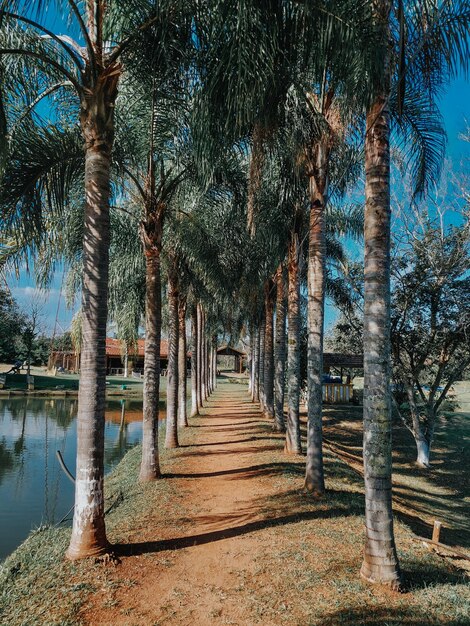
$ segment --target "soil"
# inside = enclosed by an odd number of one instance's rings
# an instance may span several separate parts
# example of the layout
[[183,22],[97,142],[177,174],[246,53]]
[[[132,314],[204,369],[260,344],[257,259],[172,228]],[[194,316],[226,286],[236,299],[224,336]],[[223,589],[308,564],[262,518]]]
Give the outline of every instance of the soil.
[[[258,406],[251,403],[244,384],[221,383],[198,417],[190,419],[190,427],[181,432],[181,448],[164,453],[162,463],[167,496],[154,501],[157,490],[148,494],[149,506],[130,523],[124,522],[110,537],[121,560],[117,567],[101,565],[94,589],[81,608],[76,620],[89,626],[217,625],[221,624],[310,626],[425,624],[447,623],[448,606],[443,602],[441,589],[449,589],[455,604],[454,584],[460,584],[461,578],[446,562],[435,560],[424,547],[416,544],[409,530],[398,522],[396,532],[402,563],[413,592],[404,597],[379,587],[371,587],[359,579],[363,540],[362,479],[328,449],[325,453],[328,492],[322,500],[314,500],[303,492],[304,457],[283,455],[283,436],[272,431],[273,422],[262,418]],[[433,584],[439,594],[432,620],[426,621],[432,610],[422,597]]]
[[255,530],[279,512],[260,508],[259,503],[275,492],[275,485],[269,477],[263,477],[263,454],[281,449],[282,441],[267,444],[262,435],[268,425],[249,399],[245,385],[224,384],[207,403],[202,416],[191,422],[196,435],[194,443],[179,453],[178,473],[163,478],[172,481],[184,504],[185,513],[191,512],[191,518],[183,517],[167,521],[163,527],[157,511],[155,519],[140,519],[135,521],[134,531],[122,549],[128,553],[116,570],[115,578],[134,581],[130,586],[121,586],[110,601],[107,589],[92,596],[81,617],[86,624],[140,625],[161,624],[206,624],[223,615],[230,615],[230,621],[217,623],[250,624],[250,618],[237,603],[237,593],[232,593],[246,574],[254,575],[256,561],[253,557],[260,547]]

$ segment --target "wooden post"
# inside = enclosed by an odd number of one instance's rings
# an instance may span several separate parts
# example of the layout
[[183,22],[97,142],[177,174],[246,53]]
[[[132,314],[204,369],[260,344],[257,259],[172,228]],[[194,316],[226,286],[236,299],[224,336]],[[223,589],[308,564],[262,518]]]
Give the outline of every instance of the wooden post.
[[1,375],[0,378],[0,389],[3,389],[6,383],[6,377],[5,375]]
[[442,525],[442,522],[435,520],[434,523],[432,537],[432,541],[438,543],[439,541],[440,533]]
[[34,390],[34,377],[30,375],[28,375],[27,378],[27,387],[28,391],[30,391]]

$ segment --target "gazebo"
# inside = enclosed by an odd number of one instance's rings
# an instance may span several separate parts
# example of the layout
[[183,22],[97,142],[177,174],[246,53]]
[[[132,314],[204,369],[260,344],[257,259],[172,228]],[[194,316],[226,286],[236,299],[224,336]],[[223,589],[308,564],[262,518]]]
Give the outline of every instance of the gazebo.
[[227,345],[217,348],[217,361],[219,365],[219,357],[233,357],[233,372],[238,373],[242,373],[245,361],[246,361],[246,353],[231,346]]

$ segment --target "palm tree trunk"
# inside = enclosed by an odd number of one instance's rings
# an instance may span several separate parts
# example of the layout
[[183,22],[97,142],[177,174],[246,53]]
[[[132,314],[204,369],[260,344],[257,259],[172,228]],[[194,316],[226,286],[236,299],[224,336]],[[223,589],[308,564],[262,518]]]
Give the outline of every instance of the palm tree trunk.
[[188,425],[186,404],[187,400],[186,384],[187,380],[187,351],[186,328],[186,299],[180,295],[178,309],[179,331],[178,364],[178,427],[187,427]]
[[[366,196],[364,241],[365,245],[364,304],[364,430],[363,455],[364,460],[366,537],[361,576],[370,582],[387,584],[394,588],[400,588],[400,572],[394,537],[392,503],[391,406],[390,383],[391,368],[390,359],[390,163],[388,95],[390,90],[390,58],[385,61],[383,92],[378,94],[367,112],[365,148]],[[378,22],[383,26],[385,43],[390,40],[389,18],[391,7],[391,0],[375,0],[374,5]]]
[[217,335],[214,335],[213,340],[213,385],[214,391],[217,387]]
[[274,395],[275,415],[275,428],[277,432],[285,432],[284,407],[285,379],[286,353],[286,296],[284,267],[280,264],[276,276],[277,293],[276,302],[276,327],[274,353],[275,369]]
[[251,396],[252,402],[256,402],[257,387],[258,367],[258,336],[257,327],[254,321],[252,323],[252,332],[250,340],[252,359],[251,367],[252,367],[251,375],[252,379]]
[[248,362],[248,370],[249,374],[248,381],[248,392],[253,400],[253,326],[251,322],[249,324],[248,332],[250,339],[250,346]]
[[254,367],[254,393],[253,402],[260,402],[260,338],[260,329],[259,323],[255,325],[254,350],[255,348]]
[[210,361],[211,363],[210,354],[210,342],[208,336],[206,339],[206,370],[207,384],[206,382],[208,398],[210,396],[212,392],[211,381],[211,374]]
[[259,399],[261,411],[264,413],[265,407],[265,350],[266,326],[266,321],[264,309],[263,311],[259,328]]
[[202,313],[201,306],[198,302],[197,307],[197,387],[198,401],[199,411],[203,406],[202,383],[202,340],[203,336],[202,331]]
[[206,340],[206,361],[207,383],[207,390],[208,396],[209,398],[212,392],[212,385],[211,378],[212,374],[211,367],[211,345],[209,341],[210,340]]
[[274,339],[273,329],[274,303],[272,293],[272,281],[270,280],[266,283],[265,292],[265,317],[266,321],[265,334],[265,357],[264,380],[264,392],[265,402],[264,413],[266,418],[274,419],[274,355],[273,351]]
[[194,305],[191,309],[191,417],[199,414],[197,383],[197,378],[198,374],[197,369],[197,353],[198,349],[197,344],[197,317],[196,308]]
[[109,127],[103,127],[103,121],[96,116],[104,114],[100,103],[96,103],[98,114],[82,109],[81,122],[86,141],[85,182],[85,208],[83,242],[82,318],[81,374],[79,388],[77,426],[77,448],[74,513],[72,535],[66,556],[70,559],[74,559],[103,554],[108,550],[104,514],[104,426],[106,375],[105,341],[106,337],[110,227],[109,207],[111,151],[113,140],[113,109],[114,97],[110,97],[111,103],[103,110]]
[[302,454],[300,431],[299,405],[300,399],[300,288],[299,265],[299,246],[298,235],[294,232],[289,246],[288,265],[288,345],[287,374],[288,385],[287,389],[288,401],[288,407],[286,431],[285,452],[289,454]]
[[177,425],[178,403],[178,352],[179,336],[178,303],[179,298],[177,274],[174,268],[170,268],[168,280],[168,294],[169,328],[168,365],[167,374],[167,410],[166,427],[165,448],[174,448],[179,447]]
[[203,402],[207,401],[208,397],[207,388],[207,376],[206,367],[207,363],[206,354],[206,349],[207,345],[206,340],[205,317],[204,309],[201,309],[201,387],[202,385],[201,391]]
[[144,370],[143,400],[142,453],[141,465],[139,479],[143,481],[155,480],[160,474],[158,448],[158,430],[160,367],[161,321],[161,280],[160,253],[158,249],[154,247],[146,246],[146,272],[145,323]]
[[308,342],[307,365],[308,405],[307,448],[305,489],[317,495],[323,494],[325,489],[323,465],[322,436],[322,385],[324,320],[326,243],[325,242],[325,195],[327,188],[326,168],[327,164],[327,148],[320,143],[317,147],[316,177],[310,176],[310,214],[308,272]]

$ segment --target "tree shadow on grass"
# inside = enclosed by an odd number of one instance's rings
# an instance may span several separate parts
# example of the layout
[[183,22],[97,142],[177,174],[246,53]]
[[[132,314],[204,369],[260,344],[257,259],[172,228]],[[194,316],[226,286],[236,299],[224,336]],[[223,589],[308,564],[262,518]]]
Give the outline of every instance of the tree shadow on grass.
[[445,620],[429,618],[425,616],[426,607],[422,607],[421,610],[414,607],[409,607],[401,605],[398,607],[376,607],[369,604],[365,604],[360,607],[347,608],[341,609],[332,614],[325,616],[322,622],[322,626],[465,626],[469,623],[465,618],[459,619],[450,618]]
[[[251,442],[261,439],[260,437],[256,437],[252,436],[252,437],[242,439],[226,441],[220,441],[203,443],[181,444],[177,447],[182,448],[196,448],[216,446],[230,445]],[[267,439],[266,437],[262,439]]]
[[170,550],[172,551],[206,544],[236,537],[261,530],[278,526],[283,526],[308,520],[323,519],[348,516],[352,514],[347,505],[342,507],[296,512],[260,520],[256,520],[218,530],[165,540],[140,542],[128,544],[114,544],[113,548],[118,556],[130,556],[154,553]]
[[[214,450],[202,451],[198,450],[190,451],[183,451],[178,454],[178,458],[187,457],[199,457],[211,455],[224,455],[226,456],[244,454],[250,454],[262,452],[274,451],[278,451],[278,446],[268,445],[261,446],[248,446],[227,450]],[[181,446],[177,449],[184,449]]]

